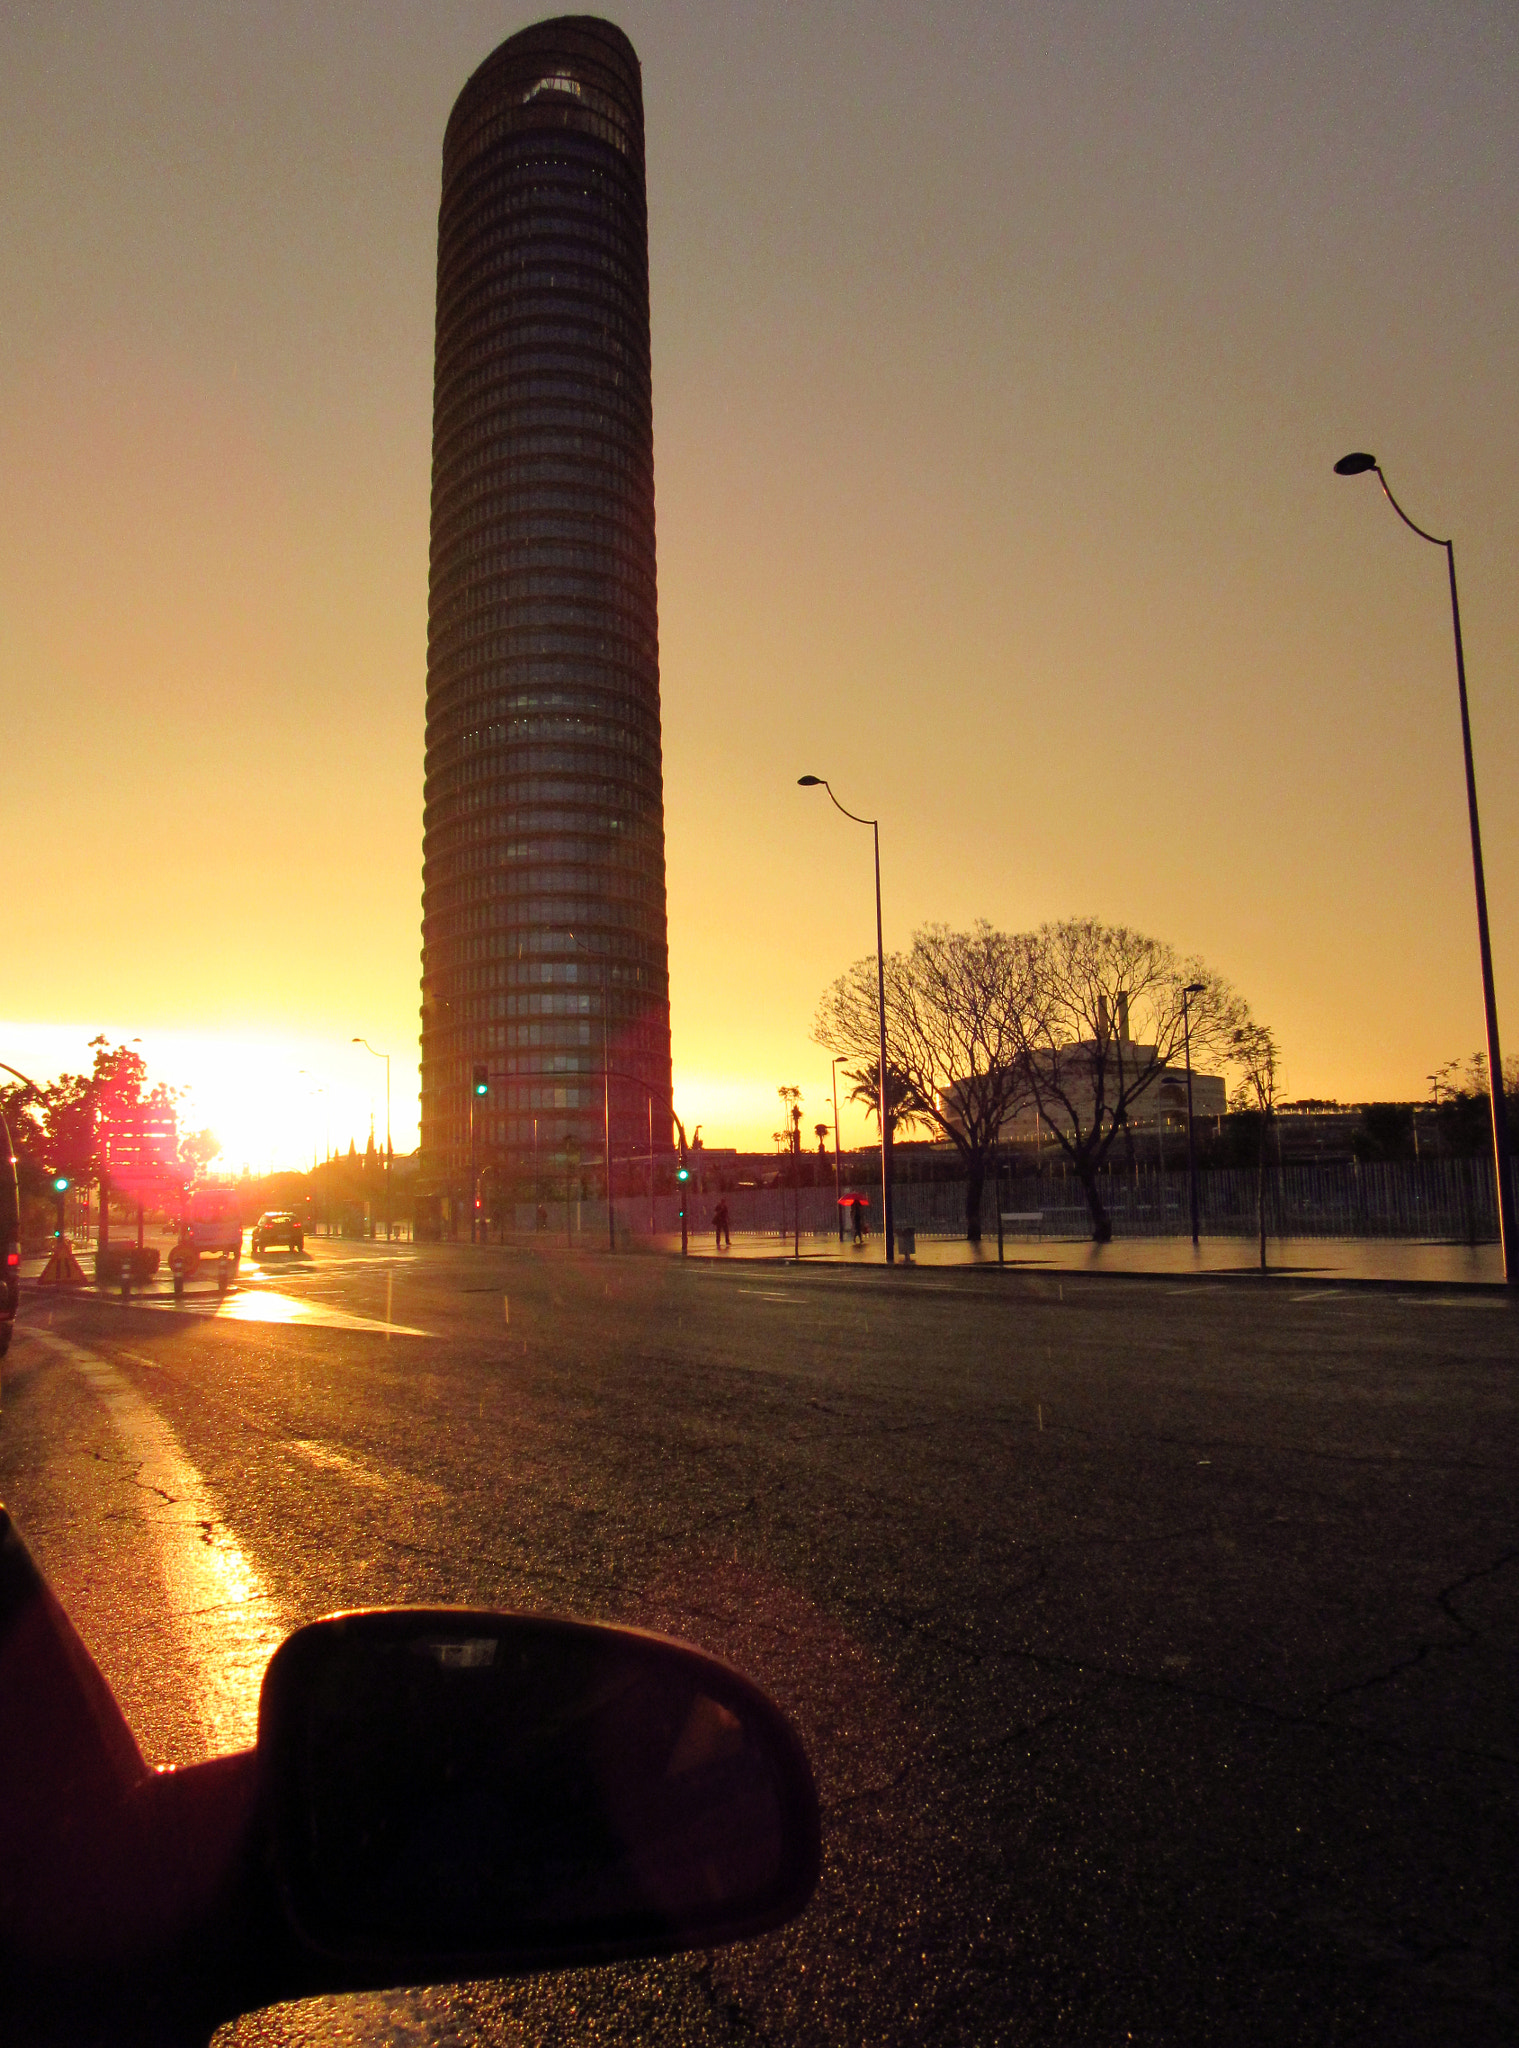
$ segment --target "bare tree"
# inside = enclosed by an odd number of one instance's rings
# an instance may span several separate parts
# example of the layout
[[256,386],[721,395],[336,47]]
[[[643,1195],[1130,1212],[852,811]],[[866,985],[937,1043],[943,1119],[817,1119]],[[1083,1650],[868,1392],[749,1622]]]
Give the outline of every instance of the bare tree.
[[1180,958],[1168,944],[1089,918],[1047,924],[1017,940],[1017,968],[1008,981],[1007,1018],[1025,1091],[1083,1187],[1095,1241],[1106,1242],[1113,1232],[1096,1180],[1120,1131],[1128,1134],[1132,1109],[1184,1055],[1184,997],[1190,1005],[1191,1051],[1225,1057],[1244,1011],[1229,986],[1194,958]]
[[[1022,1089],[1010,1019],[1018,962],[1015,941],[983,921],[964,933],[933,924],[917,931],[909,951],[892,955],[885,961],[889,1116],[894,1096],[901,1104],[894,1117],[919,1122],[954,1145],[965,1167],[966,1235],[974,1243],[981,1237],[980,1211],[988,1157],[1002,1127],[1020,1099]],[[852,967],[825,993],[814,1026],[814,1040],[874,1075],[878,1031],[875,961],[863,959]]]
[[1256,1113],[1259,1118],[1258,1188],[1257,1193],[1260,1269],[1267,1271],[1267,1187],[1269,1139],[1279,1096],[1279,1051],[1269,1028],[1243,1017],[1231,1034],[1230,1058],[1243,1071],[1230,1105],[1237,1111]]

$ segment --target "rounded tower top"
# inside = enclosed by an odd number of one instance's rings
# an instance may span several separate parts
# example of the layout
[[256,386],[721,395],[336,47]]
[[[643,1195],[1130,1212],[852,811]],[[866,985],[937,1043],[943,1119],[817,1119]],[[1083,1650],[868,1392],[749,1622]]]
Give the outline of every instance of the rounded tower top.
[[642,166],[644,146],[640,64],[630,40],[615,24],[591,15],[571,15],[538,22],[507,39],[474,71],[458,95],[446,128],[443,151],[444,191],[481,150],[508,133],[568,129],[597,134]]

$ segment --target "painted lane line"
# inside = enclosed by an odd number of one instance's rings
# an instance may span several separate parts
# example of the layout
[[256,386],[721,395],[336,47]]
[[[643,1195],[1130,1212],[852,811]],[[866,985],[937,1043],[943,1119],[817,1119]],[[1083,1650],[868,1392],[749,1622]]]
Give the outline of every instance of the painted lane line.
[[329,1446],[313,1440],[291,1439],[286,1447],[314,1467],[338,1473],[355,1484],[377,1491],[389,1491],[389,1485],[383,1475],[357,1462]]
[[328,1307],[319,1301],[299,1298],[262,1288],[248,1292],[231,1292],[218,1298],[177,1302],[167,1297],[133,1296],[118,1305],[175,1314],[288,1326],[375,1332],[389,1336],[423,1337],[433,1334],[421,1329],[357,1315]]
[[397,1469],[383,1470],[374,1468],[318,1440],[290,1439],[284,1447],[318,1469],[332,1472],[352,1484],[393,1498],[405,1494],[418,1500],[441,1503],[449,1498],[445,1488]]
[[1490,1293],[1474,1293],[1468,1296],[1444,1296],[1424,1295],[1395,1297],[1398,1305],[1434,1308],[1463,1309],[1505,1310],[1511,1307],[1509,1296],[1496,1290]]
[[289,1629],[279,1606],[225,1526],[216,1499],[162,1417],[117,1368],[99,1355],[34,1325],[28,1335],[65,1359],[101,1402],[135,1466],[138,1500],[157,1552],[173,1625],[199,1683],[194,1704],[209,1756],[251,1747],[256,1737],[259,1690],[267,1662]]

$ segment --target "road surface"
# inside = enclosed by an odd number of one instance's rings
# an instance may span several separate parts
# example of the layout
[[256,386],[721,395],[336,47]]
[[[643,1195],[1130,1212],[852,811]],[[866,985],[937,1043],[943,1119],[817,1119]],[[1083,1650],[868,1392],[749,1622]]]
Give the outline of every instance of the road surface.
[[218,2043],[710,2043],[1511,2042],[1519,2031],[1519,1532],[1519,1320],[1502,1295],[769,1265],[584,1254],[315,1244],[304,1259],[273,1253],[223,1310],[28,1296],[2,1384],[0,1492],[90,1643],[151,1757],[181,1761],[250,1741],[261,1664],[286,1629],[345,1604],[454,1601],[622,1618],[683,1635],[746,1669],[792,1713],[813,1756],[825,1809],[825,1872],[815,1904],[796,1927],[734,1949],[647,1966],[283,2007],[225,2028]]

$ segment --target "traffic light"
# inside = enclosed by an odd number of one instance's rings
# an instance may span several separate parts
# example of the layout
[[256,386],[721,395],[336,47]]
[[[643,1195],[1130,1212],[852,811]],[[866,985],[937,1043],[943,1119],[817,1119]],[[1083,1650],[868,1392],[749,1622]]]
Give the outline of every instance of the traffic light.
[[678,1166],[676,1178],[681,1184],[689,1181],[690,1175],[689,1168],[683,1163]]
[[488,1066],[484,1063],[475,1063],[473,1067],[473,1093],[475,1097],[482,1098],[488,1095],[489,1087]]
[[67,1192],[71,1183],[67,1176],[59,1175],[54,1177],[52,1185],[55,1192],[61,1195]]

